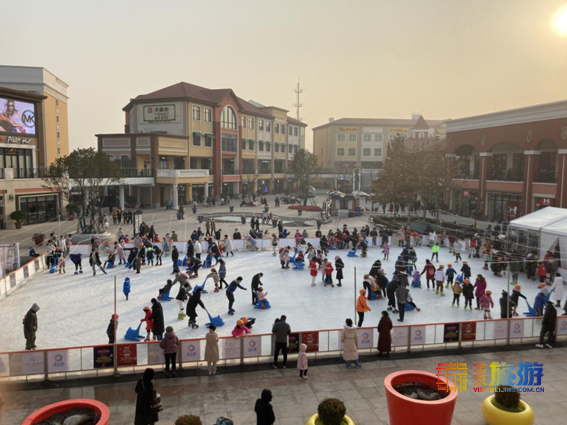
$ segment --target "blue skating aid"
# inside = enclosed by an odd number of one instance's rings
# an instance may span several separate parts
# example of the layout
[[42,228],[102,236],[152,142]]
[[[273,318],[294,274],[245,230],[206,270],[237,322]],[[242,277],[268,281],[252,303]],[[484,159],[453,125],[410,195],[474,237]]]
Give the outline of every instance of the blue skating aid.
[[203,289],[203,294],[207,294],[209,292],[204,289],[206,281],[209,279],[207,278],[206,278],[202,285],[196,285],[193,290],[192,293],[195,294],[198,289],[201,288]]
[[177,266],[180,267],[185,263],[181,262],[183,261],[179,259],[177,261]]
[[359,257],[356,255],[356,251],[351,250],[352,251],[350,251],[347,253],[347,257]]
[[464,283],[464,274],[465,273],[461,272],[456,276],[455,281],[456,282],[460,282],[461,284]]
[[57,269],[58,258],[54,258],[52,267],[50,268],[49,273],[54,273],[58,270]]
[[160,294],[161,296],[162,297],[158,296],[158,300],[163,301],[171,301],[173,298],[169,296],[169,291],[168,293],[164,293]]
[[293,263],[294,265],[293,270],[303,270],[305,266],[305,263],[303,262],[295,262]]
[[114,265],[113,263],[107,263],[107,267],[105,268],[109,269],[111,269],[115,266]]
[[[268,300],[262,301],[264,302],[259,301],[260,304],[255,306],[254,308],[257,309],[267,309],[271,308],[271,306]],[[265,307],[262,306],[264,305]]]
[[370,291],[370,300],[375,300],[379,299],[377,297],[377,293],[371,290]]
[[223,326],[224,325],[224,321],[223,320],[219,315],[215,317],[212,317],[210,313],[206,310],[207,313],[210,321],[210,323],[208,323],[204,326],[208,327],[212,324],[213,324],[217,327]]
[[525,300],[528,307],[528,312],[526,312],[522,313],[526,316],[531,317],[536,317],[537,315],[537,314],[536,310],[532,307],[531,306],[527,300]]
[[555,288],[553,289],[552,289],[546,297],[545,300],[546,302],[550,300],[551,295],[554,290],[555,292]]
[[329,245],[328,248],[330,250],[336,250],[336,249],[333,245]]
[[126,340],[135,341],[137,342],[139,339],[143,339],[145,337],[139,334],[139,333],[142,323],[141,321],[139,325],[136,329],[133,329],[129,327],[124,337]]
[[411,311],[415,309],[415,307],[407,302],[405,304],[405,311]]

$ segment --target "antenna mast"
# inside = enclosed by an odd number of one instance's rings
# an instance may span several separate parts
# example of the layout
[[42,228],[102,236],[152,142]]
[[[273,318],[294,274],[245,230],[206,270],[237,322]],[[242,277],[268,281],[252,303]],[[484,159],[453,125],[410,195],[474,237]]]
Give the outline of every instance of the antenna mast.
[[303,92],[303,89],[300,88],[300,82],[298,77],[297,87],[293,90],[296,94],[296,102],[294,105],[296,109],[296,119],[299,121],[303,120],[302,119],[300,115],[300,109],[303,105],[300,101],[300,96]]

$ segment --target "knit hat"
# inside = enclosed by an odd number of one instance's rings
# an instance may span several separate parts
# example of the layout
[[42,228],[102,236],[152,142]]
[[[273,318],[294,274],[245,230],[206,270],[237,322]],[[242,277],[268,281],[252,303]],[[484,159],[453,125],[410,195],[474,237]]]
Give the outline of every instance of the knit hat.
[[365,294],[366,292],[366,290],[364,289],[360,289],[359,292],[361,295]]
[[143,311],[150,311],[151,310],[149,306],[145,306],[143,309]]
[[449,262],[448,267],[452,267],[452,264],[450,263]]
[[445,266],[441,264],[440,266],[439,264],[439,269],[443,269],[444,267]]
[[243,316],[240,320],[241,320],[245,325],[248,321],[247,317]]
[[471,279],[467,278],[463,281],[466,283],[470,283],[470,280]]
[[466,264],[467,264],[467,261],[464,261],[461,263]]
[[492,291],[488,290],[486,292],[487,295],[491,295],[492,293]]
[[546,284],[542,282],[542,284],[541,282],[538,286],[538,288],[542,288],[546,287]]
[[243,326],[244,324],[245,323],[241,320],[238,320],[237,322],[237,326]]

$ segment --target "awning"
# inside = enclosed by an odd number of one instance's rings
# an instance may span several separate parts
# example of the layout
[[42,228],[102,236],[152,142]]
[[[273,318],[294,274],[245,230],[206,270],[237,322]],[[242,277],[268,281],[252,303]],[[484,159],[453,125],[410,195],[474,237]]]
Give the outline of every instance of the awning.
[[247,141],[248,143],[248,139],[244,138],[242,138],[242,141],[246,143]]
[[271,145],[271,142],[269,141],[265,141],[266,145]]
[[205,136],[200,132],[196,131],[195,131],[194,130],[193,134],[201,137]]
[[249,142],[255,143],[257,141],[254,139],[248,139]]
[[215,139],[215,136],[213,134],[209,133],[205,133],[205,136],[212,139]]
[[264,141],[262,140],[257,141],[260,143],[264,143]]

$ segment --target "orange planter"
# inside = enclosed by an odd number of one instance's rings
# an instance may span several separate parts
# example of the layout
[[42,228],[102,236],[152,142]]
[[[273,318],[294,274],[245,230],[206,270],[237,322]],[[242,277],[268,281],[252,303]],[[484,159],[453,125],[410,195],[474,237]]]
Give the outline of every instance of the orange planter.
[[75,399],[56,403],[44,407],[30,414],[20,425],[33,425],[42,421],[55,414],[74,408],[89,408],[97,412],[100,417],[100,419],[97,425],[108,425],[110,415],[108,407],[104,404],[95,400],[85,399]]
[[410,382],[418,382],[436,388],[438,380],[437,376],[431,373],[414,370],[406,370],[389,374],[384,381],[390,421],[390,425],[406,425],[410,424],[431,425],[450,425],[452,421],[454,409],[458,393],[455,391],[450,391],[447,397],[440,400],[431,401],[417,400],[404,396],[396,391],[393,387],[402,384]]

